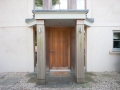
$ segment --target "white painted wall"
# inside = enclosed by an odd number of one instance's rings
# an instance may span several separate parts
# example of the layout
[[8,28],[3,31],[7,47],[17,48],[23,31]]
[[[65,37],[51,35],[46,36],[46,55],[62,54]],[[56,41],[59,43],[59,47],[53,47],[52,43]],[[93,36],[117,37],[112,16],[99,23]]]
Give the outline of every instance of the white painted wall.
[[25,19],[27,18],[31,18],[32,16],[33,0],[4,0],[0,2],[0,72],[33,72],[34,70],[34,65],[33,42],[33,30],[32,28],[28,28],[26,22],[25,24]]
[[[34,70],[34,63],[33,58],[34,60],[33,51],[33,32],[32,28],[28,28],[26,22],[25,24],[25,19],[27,18],[31,18],[32,16],[33,0],[4,0],[0,2],[0,72],[33,72]],[[120,30],[120,0],[87,0],[87,7],[89,10],[88,17],[91,18],[91,17],[95,19],[95,21],[92,26],[87,29],[87,71],[94,71],[98,72],[103,71],[120,71],[120,55],[109,54],[109,51],[112,51],[112,47],[113,43],[112,38],[113,40],[113,34],[112,30]]]
[[16,0],[18,1],[14,0],[2,0],[4,1],[0,1],[0,27],[2,27],[6,26],[4,27],[9,26],[27,26],[26,22],[25,24],[25,19],[27,18],[31,18],[33,14],[32,15],[33,5],[33,0]]
[[87,30],[87,71],[101,72],[104,71],[120,71],[120,55],[110,54],[109,53],[111,50],[112,52],[113,44],[113,30],[120,30],[120,4],[119,6],[120,0],[90,0],[91,5],[88,4],[88,7],[92,8],[89,10],[91,11],[88,15],[92,17],[95,21],[92,25],[92,27],[89,27]]

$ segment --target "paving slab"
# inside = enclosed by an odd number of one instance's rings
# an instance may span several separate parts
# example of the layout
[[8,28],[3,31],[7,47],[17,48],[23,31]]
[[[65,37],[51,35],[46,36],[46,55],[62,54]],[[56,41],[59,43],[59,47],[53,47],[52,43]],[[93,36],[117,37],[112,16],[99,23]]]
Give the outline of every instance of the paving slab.
[[47,78],[47,82],[60,82],[60,77],[47,77],[46,80]]
[[73,76],[69,76],[67,77],[61,77],[61,81],[65,82],[66,81],[71,82],[75,82],[75,80]]
[[21,79],[18,77],[10,77],[5,80],[6,81],[0,82],[0,85],[13,85],[19,81]]
[[37,85],[39,86],[35,86],[38,88],[56,88],[56,85]]
[[86,88],[90,87],[89,83],[86,83],[82,84],[74,84],[73,87],[76,88],[82,88],[80,87],[85,88]]
[[63,83],[64,84],[56,84],[56,87],[54,88],[72,88],[72,85],[71,84],[67,84]]
[[120,81],[116,81],[116,83],[120,85]]
[[86,72],[85,75],[85,81],[86,83],[91,82],[96,83],[96,80],[95,82],[93,78],[92,77],[92,76],[96,76],[94,73],[90,72]]
[[37,81],[37,77],[31,77],[28,81],[28,83],[36,83]]
[[31,73],[29,73],[25,76],[28,77],[37,77],[37,73],[35,72]]
[[98,76],[92,72],[85,72],[85,75],[96,76]]

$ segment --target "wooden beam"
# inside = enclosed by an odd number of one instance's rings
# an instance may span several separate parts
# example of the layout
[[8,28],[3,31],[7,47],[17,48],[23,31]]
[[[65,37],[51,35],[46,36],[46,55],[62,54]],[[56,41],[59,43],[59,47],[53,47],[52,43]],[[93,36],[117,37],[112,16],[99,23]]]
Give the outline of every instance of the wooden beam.
[[[44,24],[39,24],[35,25],[37,26],[37,63],[38,67],[37,72],[37,76],[38,82],[36,83],[41,84],[45,84],[46,82],[46,77],[45,79],[46,73],[46,52],[45,37],[45,29]],[[44,20],[37,20],[39,21],[44,23]]]
[[76,62],[75,66],[76,64],[75,68],[75,72],[76,80],[77,83],[84,83],[84,20],[77,20],[76,23],[77,24],[76,27],[76,52],[75,50],[76,55],[76,59],[75,64]]

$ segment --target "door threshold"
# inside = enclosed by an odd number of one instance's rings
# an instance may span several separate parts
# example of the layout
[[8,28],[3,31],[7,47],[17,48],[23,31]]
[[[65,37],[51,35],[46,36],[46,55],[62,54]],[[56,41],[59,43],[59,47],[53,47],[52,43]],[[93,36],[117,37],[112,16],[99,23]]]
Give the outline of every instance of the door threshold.
[[49,70],[52,72],[56,71],[55,72],[59,71],[57,72],[62,71],[72,71],[69,69],[65,69],[67,70],[63,69],[57,70],[53,69],[55,70],[51,69]]

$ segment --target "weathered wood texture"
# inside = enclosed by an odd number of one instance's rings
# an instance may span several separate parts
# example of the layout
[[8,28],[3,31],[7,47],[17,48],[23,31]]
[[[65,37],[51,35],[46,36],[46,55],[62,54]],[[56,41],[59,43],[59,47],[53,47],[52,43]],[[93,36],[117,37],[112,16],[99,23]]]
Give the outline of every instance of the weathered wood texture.
[[52,9],[52,0],[43,0],[43,9],[49,10],[47,9]]
[[50,36],[49,40],[50,50],[50,68],[55,67],[66,67],[70,68],[70,30],[66,29],[50,29]]
[[76,31],[76,69],[75,67],[76,71],[75,69],[76,73],[75,71],[76,79],[77,83],[84,83],[84,26],[83,22],[85,21],[82,20],[77,20]]
[[85,7],[83,8],[87,9],[87,2],[88,1],[84,0],[84,5]]
[[85,43],[84,41],[85,50],[84,55],[85,53],[84,57],[85,55],[84,60],[84,66],[87,67],[86,62],[87,64],[87,26],[85,26],[85,31],[84,35],[85,39],[84,37]]
[[49,52],[50,54],[49,45],[49,39],[50,35],[49,37],[50,32],[49,28],[46,28],[46,66],[49,70],[50,64],[50,59],[49,59],[50,57]]
[[[46,70],[46,51],[45,47],[46,49],[45,40],[45,28],[43,23],[43,25],[41,24],[37,24],[37,62],[38,66],[37,73],[37,79],[39,80],[39,84],[43,84],[44,80],[45,82],[45,78],[46,74],[45,76]],[[44,22],[44,20],[40,20],[43,22]]]
[[71,42],[71,46],[70,44],[71,48],[71,56],[70,54],[71,58],[70,61],[71,59],[71,66],[70,64],[71,68],[71,69],[74,73],[75,67],[75,43],[76,45],[75,40],[75,28],[71,28],[70,36]]
[[33,28],[33,41],[34,53],[34,69],[35,67],[37,62],[36,58],[37,60],[36,56],[35,47],[35,40],[36,36],[35,38],[36,34],[35,36],[36,32],[36,28],[34,26]]
[[77,9],[77,3],[76,2],[78,1],[74,0],[68,0],[68,9]]

